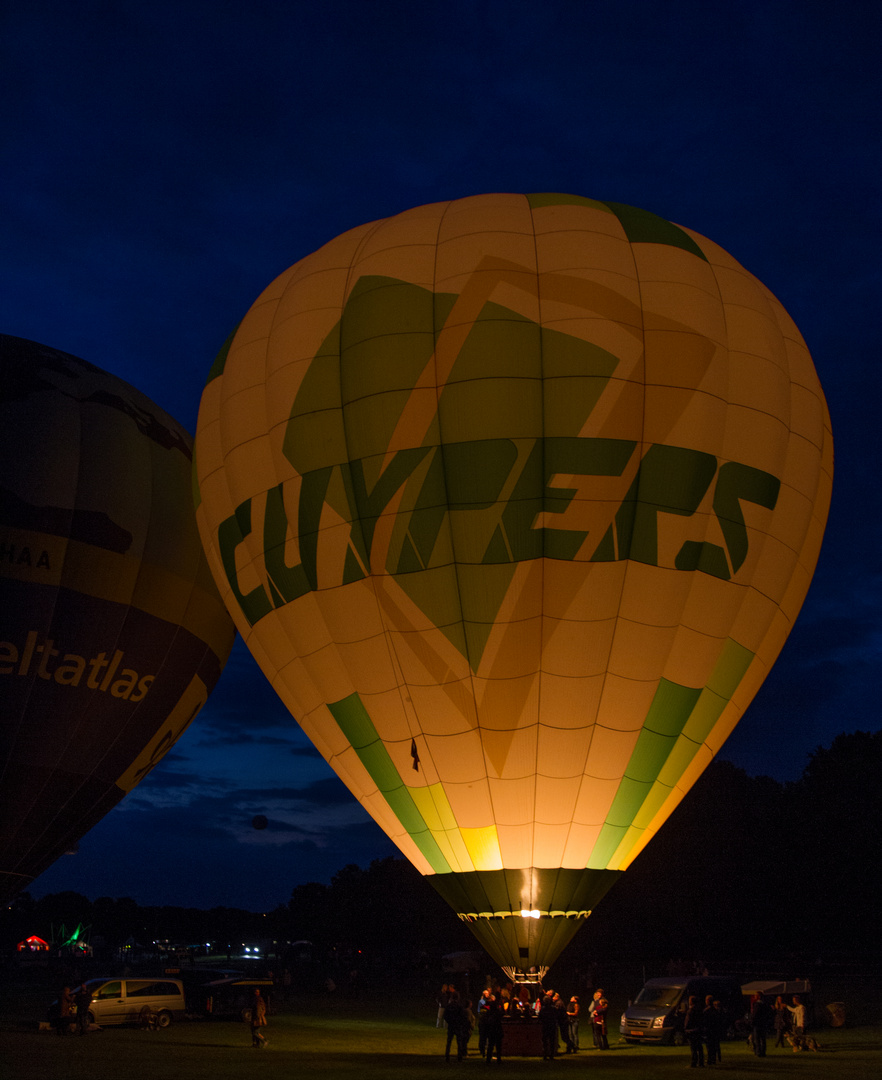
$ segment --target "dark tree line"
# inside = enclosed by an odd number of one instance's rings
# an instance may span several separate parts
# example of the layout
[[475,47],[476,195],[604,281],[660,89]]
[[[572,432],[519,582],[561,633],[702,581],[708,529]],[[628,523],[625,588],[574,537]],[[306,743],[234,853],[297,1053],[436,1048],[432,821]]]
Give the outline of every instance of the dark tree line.
[[[878,899],[875,885],[882,848],[882,731],[839,735],[828,748],[817,749],[799,781],[785,785],[766,777],[752,777],[723,759],[712,763],[657,835],[601,903],[566,952],[567,963],[576,967],[624,960],[658,964],[671,957],[690,957],[721,965],[760,960],[791,968],[794,975],[819,962],[876,958],[882,949],[875,934]],[[313,942],[316,955],[394,977],[424,968],[436,969],[444,953],[478,948],[475,939],[430,886],[404,859],[386,858],[364,868],[344,866],[328,884],[311,883],[295,887],[287,905],[265,914],[226,909],[141,908],[131,898],[89,900],[73,892],[33,900],[25,893],[3,915],[3,944],[8,951],[26,933],[50,934],[53,925],[83,923],[113,947],[131,938],[141,942],[166,939],[181,944],[210,940],[232,948],[249,938]]]
[[283,929],[287,920],[276,912],[264,914],[217,906],[209,911],[171,906],[154,907],[140,906],[130,897],[115,898],[101,897],[93,901],[76,892],[60,892],[35,900],[27,893],[20,894],[0,916],[0,931],[3,950],[7,952],[27,935],[36,934],[49,942],[59,944],[59,932],[64,926],[69,932],[81,924],[98,953],[109,955],[129,941],[147,949],[155,942],[186,946],[215,941],[220,949],[238,950],[242,943],[270,938]]
[[877,870],[882,852],[882,733],[840,734],[829,747],[816,749],[799,781],[783,785],[767,777],[752,777],[725,760],[713,761],[660,831],[599,906],[579,939],[580,947],[638,957],[691,956],[733,962],[763,959],[796,968],[878,956],[881,946],[872,930],[878,918]]

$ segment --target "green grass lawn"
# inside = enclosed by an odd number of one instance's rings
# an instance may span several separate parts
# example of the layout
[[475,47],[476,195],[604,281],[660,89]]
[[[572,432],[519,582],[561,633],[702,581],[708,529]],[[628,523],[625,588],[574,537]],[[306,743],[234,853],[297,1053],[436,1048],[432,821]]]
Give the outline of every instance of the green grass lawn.
[[[272,1016],[265,1031],[269,1044],[265,1051],[251,1048],[250,1028],[236,1021],[179,1022],[164,1030],[152,1032],[129,1028],[110,1028],[82,1037],[61,1038],[22,1023],[12,1009],[0,1025],[0,1075],[5,1080],[233,1080],[239,1077],[295,1077],[302,1072],[347,1080],[383,1080],[397,1074],[418,1080],[452,1072],[482,1075],[497,1068],[478,1059],[474,1036],[471,1055],[461,1063],[444,1061],[445,1033],[435,1028],[431,1001],[417,1013],[411,1000],[403,1001],[399,1015],[390,1005],[325,997],[293,1001]],[[844,1080],[874,1080],[882,1076],[882,1029],[882,1025],[820,1030],[817,1034],[825,1049],[819,1054],[770,1049],[766,1059],[756,1059],[743,1042],[723,1044],[723,1071],[749,1076],[840,1078]],[[505,1058],[498,1068],[510,1077],[531,1077],[551,1073],[607,1080],[627,1075],[642,1080],[680,1075],[689,1063],[688,1047],[652,1048],[620,1044],[613,1037],[608,1053],[591,1049],[547,1063],[537,1058]]]

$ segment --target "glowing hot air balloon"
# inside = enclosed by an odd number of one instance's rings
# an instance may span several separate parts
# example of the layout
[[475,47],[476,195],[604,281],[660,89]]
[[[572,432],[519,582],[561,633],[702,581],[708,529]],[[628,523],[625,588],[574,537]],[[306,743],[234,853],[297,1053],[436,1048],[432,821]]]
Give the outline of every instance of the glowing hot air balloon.
[[833,449],[825,402],[807,350],[791,320],[767,289],[714,243],[647,212],[572,195],[485,195],[423,207],[352,230],[290,268],[259,297],[219,356],[204,391],[196,439],[200,531],[221,591],[250,649],[293,715],[364,806],[505,967],[546,966],[658,828],[720,747],[768,672],[801,606],[817,559],[830,496]]
[[216,682],[233,643],[234,629],[207,568],[193,514],[191,488],[191,440],[183,428],[127,383],[73,356],[18,338],[0,335],[0,713],[0,897],[12,896],[68,849],[147,774],[194,718]]

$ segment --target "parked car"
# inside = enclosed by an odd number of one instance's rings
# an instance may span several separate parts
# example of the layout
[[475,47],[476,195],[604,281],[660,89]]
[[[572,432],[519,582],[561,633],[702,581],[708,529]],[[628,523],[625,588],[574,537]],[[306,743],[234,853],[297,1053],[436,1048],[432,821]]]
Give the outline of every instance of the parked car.
[[[180,980],[163,976],[131,978],[98,978],[89,980],[83,984],[90,993],[92,998],[89,1008],[89,1021],[102,1027],[132,1023],[149,1023],[161,1027],[167,1027],[172,1021],[185,1016],[185,1001],[183,984]],[[50,1016],[57,1010],[57,1002],[50,1006]]]
[[720,1001],[727,1020],[727,1026],[732,1029],[744,1010],[741,987],[738,979],[718,976],[670,977],[650,979],[623,1013],[620,1022],[620,1034],[625,1041],[632,1043],[672,1043],[682,1035],[682,1025],[689,997],[696,995],[703,1005],[707,995],[711,994]]

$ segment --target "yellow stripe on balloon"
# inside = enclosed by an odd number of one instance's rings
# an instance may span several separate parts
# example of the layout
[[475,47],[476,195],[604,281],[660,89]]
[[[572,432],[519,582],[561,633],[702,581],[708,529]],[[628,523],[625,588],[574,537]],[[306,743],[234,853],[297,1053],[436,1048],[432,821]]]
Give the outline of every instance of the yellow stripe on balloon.
[[457,824],[442,784],[438,783],[424,787],[409,789],[414,802],[426,823],[445,858],[455,872],[468,872],[476,869]]
[[464,828],[460,830],[464,842],[475,868],[479,870],[503,870],[503,864],[497,831],[495,825],[480,828]]

